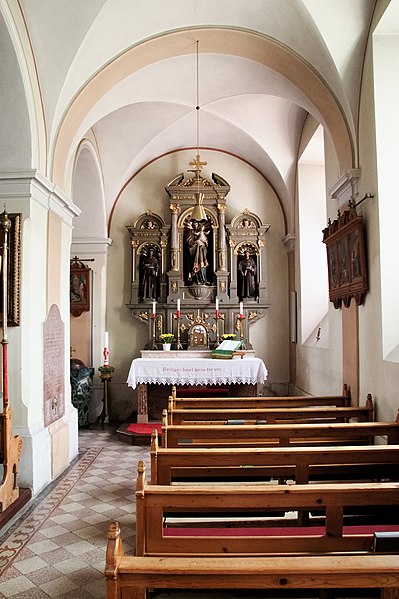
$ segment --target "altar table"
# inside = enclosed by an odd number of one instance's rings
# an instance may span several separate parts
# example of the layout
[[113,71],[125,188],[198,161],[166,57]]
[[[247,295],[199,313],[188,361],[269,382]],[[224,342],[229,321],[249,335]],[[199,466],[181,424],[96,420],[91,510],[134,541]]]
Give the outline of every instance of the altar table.
[[[267,378],[267,370],[261,358],[246,356],[242,359],[232,359],[226,360],[207,358],[165,358],[161,356],[153,359],[137,358],[132,361],[127,381],[128,387],[137,388],[137,402],[138,412],[137,421],[143,423],[148,422],[148,408],[147,385],[190,385],[194,386],[209,385],[224,385],[228,384],[249,385],[263,384]],[[165,400],[165,408],[168,401]]]

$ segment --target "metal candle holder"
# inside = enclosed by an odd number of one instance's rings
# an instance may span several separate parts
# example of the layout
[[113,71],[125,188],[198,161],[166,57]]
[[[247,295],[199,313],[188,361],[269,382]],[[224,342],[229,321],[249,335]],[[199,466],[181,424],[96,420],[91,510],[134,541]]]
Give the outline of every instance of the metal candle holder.
[[152,315],[152,319],[151,317],[152,323],[152,350],[158,350],[158,347],[156,341],[156,315]]
[[246,348],[246,346],[244,338],[244,323],[243,323],[245,316],[240,314],[239,319],[239,329],[240,333],[241,349],[245,350]]
[[180,315],[178,311],[177,320],[177,338],[176,349],[178,350],[182,350],[183,348],[180,338]]

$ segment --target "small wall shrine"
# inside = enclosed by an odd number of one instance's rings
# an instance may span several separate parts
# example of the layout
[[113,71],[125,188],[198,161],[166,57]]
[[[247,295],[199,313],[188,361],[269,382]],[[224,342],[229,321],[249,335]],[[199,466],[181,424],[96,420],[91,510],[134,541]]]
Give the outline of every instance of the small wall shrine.
[[149,330],[149,349],[161,348],[160,334],[174,333],[176,349],[196,348],[211,348],[218,344],[224,333],[235,333],[249,349],[249,326],[264,314],[267,307],[267,283],[265,239],[269,226],[262,223],[259,217],[246,209],[234,216],[230,223],[226,223],[226,198],[230,190],[229,184],[221,177],[213,172],[211,180],[204,178],[201,173],[204,163],[198,154],[190,164],[189,177],[181,173],[164,188],[169,197],[170,225],[150,210],[139,216],[133,224],[127,226],[131,238],[132,262],[131,296],[129,306],[133,316],[146,323]]

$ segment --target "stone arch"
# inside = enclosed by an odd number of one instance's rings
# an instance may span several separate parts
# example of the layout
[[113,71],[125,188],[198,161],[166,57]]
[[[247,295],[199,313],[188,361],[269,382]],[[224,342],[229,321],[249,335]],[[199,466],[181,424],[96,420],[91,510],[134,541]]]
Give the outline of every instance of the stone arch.
[[86,127],[83,122],[98,100],[114,86],[137,70],[157,61],[160,55],[164,59],[192,53],[192,44],[187,43],[188,34],[194,39],[201,35],[201,51],[209,53],[223,53],[255,60],[275,70],[283,75],[308,97],[329,133],[336,152],[340,171],[344,172],[353,166],[355,159],[355,145],[351,135],[349,119],[333,91],[316,71],[302,58],[287,47],[266,36],[251,32],[236,29],[211,28],[196,30],[189,33],[185,30],[175,32],[152,38],[126,51],[99,71],[75,97],[61,123],[56,138],[52,159],[52,176],[56,184],[67,191],[74,145],[84,133],[80,128]]

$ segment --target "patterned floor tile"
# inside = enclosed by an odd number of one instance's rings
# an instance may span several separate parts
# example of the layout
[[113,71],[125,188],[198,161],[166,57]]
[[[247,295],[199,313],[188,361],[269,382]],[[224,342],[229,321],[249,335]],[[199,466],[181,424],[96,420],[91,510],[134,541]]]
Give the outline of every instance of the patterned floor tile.
[[[107,531],[110,519],[118,519],[126,538],[125,546],[127,551],[134,549],[135,511],[135,479],[138,461],[144,459],[149,464],[149,448],[130,446],[116,439],[113,429],[79,431],[80,458],[43,495],[36,498],[25,516],[0,538],[0,599],[47,599],[51,598],[72,599],[105,599],[105,589],[104,568]],[[110,482],[104,487],[104,480]]]

